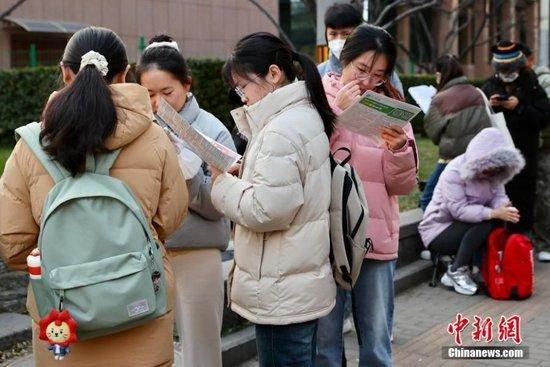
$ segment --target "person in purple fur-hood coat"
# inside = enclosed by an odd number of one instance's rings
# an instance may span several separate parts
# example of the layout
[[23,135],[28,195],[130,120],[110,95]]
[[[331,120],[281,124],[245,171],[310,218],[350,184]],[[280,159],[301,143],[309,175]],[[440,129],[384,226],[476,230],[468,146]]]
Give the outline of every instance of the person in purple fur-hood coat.
[[433,198],[426,210],[422,221],[419,226],[419,231],[425,245],[430,251],[445,255],[456,255],[454,260],[441,280],[444,285],[452,287],[459,293],[469,295],[476,294],[477,286],[468,270],[475,251],[484,244],[496,220],[518,223],[520,214],[506,195],[504,185],[523,169],[526,163],[519,150],[507,145],[503,136],[497,128],[486,128],[473,138],[469,144],[465,153],[452,160],[445,169],[435,189]]

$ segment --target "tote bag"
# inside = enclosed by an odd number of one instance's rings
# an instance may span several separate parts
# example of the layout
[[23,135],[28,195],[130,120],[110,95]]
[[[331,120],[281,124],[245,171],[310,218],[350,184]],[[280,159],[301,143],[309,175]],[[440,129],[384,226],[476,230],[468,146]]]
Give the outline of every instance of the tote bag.
[[512,147],[515,147],[513,140],[509,131],[507,127],[505,116],[502,112],[494,113],[489,101],[486,96],[484,92],[480,89],[476,88],[483,97],[487,113],[490,118],[492,127],[498,128],[503,135],[508,145]]

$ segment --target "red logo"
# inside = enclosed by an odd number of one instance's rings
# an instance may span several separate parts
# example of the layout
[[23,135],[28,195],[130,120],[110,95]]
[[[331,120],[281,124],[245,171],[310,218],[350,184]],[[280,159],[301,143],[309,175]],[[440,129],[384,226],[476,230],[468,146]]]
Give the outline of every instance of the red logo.
[[[509,317],[501,316],[498,325],[498,341],[505,342],[512,339],[518,345],[522,343],[521,330],[520,326],[521,322],[521,317],[518,315],[513,315]],[[483,317],[475,315],[472,324],[473,330],[471,333],[472,340],[476,342],[484,341],[490,344],[493,340],[493,327],[494,323],[492,317]],[[460,313],[458,313],[454,321],[448,324],[447,328],[447,332],[454,337],[454,341],[456,345],[462,345],[463,341],[462,334],[470,323],[468,317],[464,316]]]

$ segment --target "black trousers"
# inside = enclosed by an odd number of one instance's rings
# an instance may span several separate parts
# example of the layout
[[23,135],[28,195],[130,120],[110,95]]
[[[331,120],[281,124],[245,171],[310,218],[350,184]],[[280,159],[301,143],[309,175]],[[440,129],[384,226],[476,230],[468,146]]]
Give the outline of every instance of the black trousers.
[[429,245],[428,249],[441,255],[456,255],[450,270],[454,271],[463,266],[470,265],[472,261],[475,252],[485,245],[489,234],[495,225],[494,221],[489,220],[478,223],[455,222],[435,238]]

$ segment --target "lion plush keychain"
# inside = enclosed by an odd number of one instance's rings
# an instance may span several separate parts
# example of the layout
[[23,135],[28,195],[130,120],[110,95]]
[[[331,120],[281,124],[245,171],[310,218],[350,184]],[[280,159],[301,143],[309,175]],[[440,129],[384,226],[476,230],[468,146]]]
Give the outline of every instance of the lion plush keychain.
[[39,339],[47,341],[50,345],[48,348],[54,355],[56,360],[62,360],[69,351],[69,345],[78,341],[76,331],[77,323],[71,316],[67,310],[60,311],[52,309],[49,315],[41,319],[39,323],[40,327],[40,334]]

